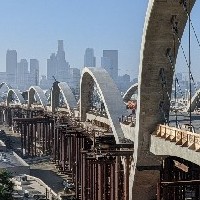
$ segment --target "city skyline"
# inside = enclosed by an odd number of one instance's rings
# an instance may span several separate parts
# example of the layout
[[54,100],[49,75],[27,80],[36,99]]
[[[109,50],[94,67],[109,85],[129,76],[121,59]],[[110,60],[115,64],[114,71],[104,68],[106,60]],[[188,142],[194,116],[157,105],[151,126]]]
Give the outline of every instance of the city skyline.
[[[143,1],[135,0],[136,1],[126,0],[125,3],[118,0],[112,0],[108,1],[104,0],[100,2],[94,2],[90,0],[86,0],[83,2],[66,0],[48,1],[48,9],[46,9],[46,3],[36,0],[32,0],[28,1],[22,0],[15,2],[11,0],[4,0],[1,2],[0,15],[0,24],[1,28],[0,39],[1,44],[0,51],[0,71],[5,71],[6,63],[5,52],[9,49],[16,49],[18,53],[18,57],[28,59],[34,58],[39,59],[41,74],[47,74],[47,59],[57,46],[56,41],[60,39],[65,41],[66,60],[70,63],[71,67],[75,67],[80,69],[84,66],[83,56],[86,48],[93,48],[95,51],[96,63],[96,67],[100,67],[101,63],[102,51],[106,49],[117,49],[119,52],[119,74],[130,74],[132,78],[137,77],[139,65],[141,40],[148,0]],[[200,80],[200,76],[198,72],[199,54],[198,46],[193,35],[192,48],[193,53],[192,62],[192,71],[196,81]],[[200,2],[197,2],[193,9],[191,18],[197,34],[200,38],[200,25],[198,22],[198,10]],[[179,71],[187,71],[182,53],[177,59],[177,65],[176,69]],[[182,40],[185,51],[187,52],[187,38],[185,35]],[[55,8],[60,11],[53,16]],[[186,69],[181,69],[183,65]]]
[[[129,0],[125,3],[117,0],[110,0],[109,2],[105,0],[98,2],[89,0],[81,1],[61,0],[55,1],[49,0],[48,4],[37,0],[35,1],[26,1],[22,0],[15,2],[11,0],[1,1],[0,16],[1,16],[0,23],[1,28],[0,39],[1,44],[0,51],[0,71],[4,71],[5,67],[5,52],[9,49],[16,49],[18,52],[18,57],[27,59],[36,58],[39,60],[42,74],[46,74],[46,60],[52,52],[56,49],[57,45],[56,41],[60,39],[65,40],[65,46],[66,58],[72,67],[83,68],[83,56],[86,48],[90,47],[94,48],[97,61],[96,67],[101,67],[102,49],[117,49],[119,52],[119,58],[120,74],[129,73],[133,78],[137,75],[139,59],[139,52],[144,19],[148,0],[142,2],[138,0],[133,2]],[[134,10],[135,6],[138,6],[138,10]],[[59,9],[59,13],[54,11]],[[48,9],[45,8],[48,5]]]
[[[79,67],[74,67],[80,69],[80,70],[84,67],[85,63],[86,52],[92,50],[94,55],[93,56],[94,61],[94,66],[86,66],[89,67],[99,67],[104,68],[104,66],[102,66],[102,59],[104,56],[104,52],[117,52],[117,69],[115,69],[119,72],[115,72],[115,75],[122,75],[127,74],[131,76],[132,75],[127,72],[121,73],[118,71],[122,69],[118,69],[118,54],[119,50],[109,49],[102,49],[101,56],[102,57],[99,57],[100,62],[99,66],[96,66],[96,58],[94,52],[94,48],[87,47],[85,50],[85,54],[82,55],[83,63],[82,67],[78,68]],[[28,59],[24,57],[19,57],[18,55],[18,51],[15,49],[8,49],[7,52],[16,52],[17,56],[16,58],[17,60],[15,61],[20,62],[22,60],[30,60],[30,62],[28,62],[28,70],[31,71],[31,60],[38,60],[36,61],[41,62],[36,58],[32,58]],[[54,54],[52,49],[52,53],[46,58],[47,62],[45,68],[46,73],[40,73],[39,75],[40,77],[45,75],[48,79],[48,64],[49,60],[54,59],[52,58],[56,57],[56,53],[54,51]],[[58,50],[59,48],[59,42],[62,42],[60,41],[65,42],[62,40],[58,40],[55,42],[58,42]],[[65,52],[64,44],[62,43],[62,49],[64,50],[64,54]],[[67,62],[68,67],[71,66],[71,63]],[[6,67],[5,70],[0,72],[6,72]],[[41,68],[39,68],[40,70],[38,71],[41,71]],[[133,79],[135,78],[137,77],[133,77]],[[50,75],[51,77],[53,76],[51,75]],[[5,55],[6,57],[6,52]],[[89,56],[91,56],[90,54]],[[52,67],[54,67],[53,65]],[[108,69],[107,71],[109,71]]]

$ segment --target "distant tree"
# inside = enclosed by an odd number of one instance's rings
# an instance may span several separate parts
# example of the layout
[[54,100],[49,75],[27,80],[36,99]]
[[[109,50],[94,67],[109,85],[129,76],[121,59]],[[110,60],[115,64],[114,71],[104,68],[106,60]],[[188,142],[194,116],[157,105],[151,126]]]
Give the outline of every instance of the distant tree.
[[12,194],[13,190],[14,184],[10,179],[12,177],[10,173],[7,171],[4,171],[0,172],[0,199],[5,200],[13,200]]

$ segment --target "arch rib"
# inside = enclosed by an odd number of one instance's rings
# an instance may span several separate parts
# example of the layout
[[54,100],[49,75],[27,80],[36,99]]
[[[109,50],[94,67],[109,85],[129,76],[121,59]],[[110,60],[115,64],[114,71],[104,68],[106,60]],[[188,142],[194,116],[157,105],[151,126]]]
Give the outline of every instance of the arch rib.
[[0,85],[0,89],[5,85],[6,86],[8,90],[13,88],[8,84],[6,82],[2,82]]
[[[159,177],[159,170],[138,171],[140,166],[144,166],[148,168],[161,165],[162,161],[162,157],[153,155],[150,151],[150,137],[155,128],[158,123],[163,123],[164,119],[163,111],[167,115],[169,114],[170,104],[170,100],[166,94],[171,94],[173,79],[173,70],[169,61],[166,55],[166,49],[173,49],[174,43],[174,38],[171,21],[173,16],[175,15],[178,22],[178,30],[179,38],[181,38],[187,21],[187,15],[179,1],[167,1],[149,0],[149,2],[144,25],[143,32],[140,54],[140,61],[138,83],[138,92],[136,120],[136,126],[134,146],[134,167],[132,173],[132,191],[129,199],[147,200],[156,198],[156,184]],[[160,72],[161,68],[165,73],[166,84],[164,91],[161,83]],[[178,52],[179,42],[177,38],[175,42],[176,48],[175,55],[172,55],[175,61]],[[196,0],[190,0],[191,9]],[[165,93],[164,98],[161,98],[163,92]],[[164,107],[160,106],[163,101]]]
[[34,98],[35,93],[37,94],[40,102],[44,109],[47,105],[48,103],[48,102],[46,97],[42,89],[38,86],[32,86],[29,88],[28,95],[28,107],[32,106],[30,105],[33,104],[35,99]]
[[[195,93],[191,100],[191,111],[192,113],[195,109],[196,108],[199,106],[200,106],[200,89],[198,89]],[[190,112],[190,103],[188,102],[186,110],[188,111],[186,112]]]
[[59,82],[55,81],[53,85],[52,92],[51,97],[52,95],[51,104],[52,109],[53,113],[55,110],[59,105],[59,93],[61,93],[63,95],[64,101],[67,106],[68,109],[71,110],[77,107],[77,102],[73,93],[71,89],[67,83],[65,82]]
[[130,100],[132,96],[138,89],[138,83],[136,83],[132,85],[126,92],[123,97],[123,101],[126,103]]
[[6,105],[9,106],[9,104],[12,100],[12,95],[15,94],[20,105],[24,104],[25,102],[25,101],[20,91],[21,90],[15,89],[9,89],[7,94]]
[[81,120],[84,121],[86,120],[86,114],[88,111],[92,102],[91,103],[91,98],[93,90],[94,83],[96,84],[101,96],[112,128],[115,139],[117,143],[123,143],[124,138],[124,134],[121,128],[119,121],[119,117],[121,117],[121,115],[127,115],[127,113],[126,108],[119,91],[116,85],[106,70],[102,68],[84,68],[82,72],[81,79],[81,85],[80,90],[81,88],[80,99],[80,112]]

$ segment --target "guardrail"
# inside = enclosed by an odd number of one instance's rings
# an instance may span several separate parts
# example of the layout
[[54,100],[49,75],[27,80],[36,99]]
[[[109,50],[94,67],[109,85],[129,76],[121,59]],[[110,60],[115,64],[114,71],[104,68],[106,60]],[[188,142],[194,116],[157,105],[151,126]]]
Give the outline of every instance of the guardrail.
[[154,133],[155,136],[162,138],[171,142],[173,142],[177,145],[179,145],[183,147],[186,147],[192,150],[196,151],[200,151],[200,134],[194,133],[193,133],[189,131],[184,130],[173,127],[167,126],[168,125],[163,125],[159,124],[156,129]]

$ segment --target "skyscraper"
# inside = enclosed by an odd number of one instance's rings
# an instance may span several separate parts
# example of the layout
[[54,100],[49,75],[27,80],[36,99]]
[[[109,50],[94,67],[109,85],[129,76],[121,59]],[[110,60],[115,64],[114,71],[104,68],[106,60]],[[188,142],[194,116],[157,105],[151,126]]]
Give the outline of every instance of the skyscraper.
[[93,48],[88,48],[85,50],[84,59],[84,67],[96,67],[96,58],[94,56],[94,52]]
[[118,50],[103,50],[103,57],[101,59],[101,67],[102,67],[108,71],[108,72],[115,82],[117,82],[118,74]]
[[36,59],[30,59],[30,81],[32,85],[38,85],[39,83],[39,61]]
[[17,51],[15,50],[7,50],[6,57],[6,71],[7,79],[7,83],[12,84],[10,85],[14,87],[16,86],[16,82],[17,66]]
[[52,77],[57,77],[57,61],[55,53],[52,53],[49,59],[47,59],[47,80],[49,81],[49,85],[52,85],[53,81],[54,83],[54,78]]
[[28,63],[26,59],[21,59],[21,60],[17,65],[17,87],[22,90],[24,90],[28,89],[31,85],[31,83],[28,78],[29,78],[28,65]]
[[55,53],[51,54],[50,58],[47,61],[47,78],[49,82],[50,86],[54,81],[53,76],[57,79],[55,80],[62,82],[62,81],[67,82],[69,82],[70,71],[69,69],[70,67],[68,62],[66,62],[65,55],[64,47],[63,44],[63,40],[58,40],[58,49],[56,55]]
[[58,40],[58,50],[56,55],[57,63],[57,76],[56,74],[58,81],[70,82],[69,81],[69,72],[70,74],[69,67],[70,69],[69,65],[69,64],[70,63],[66,62],[65,57],[65,53],[63,44],[63,40]]

